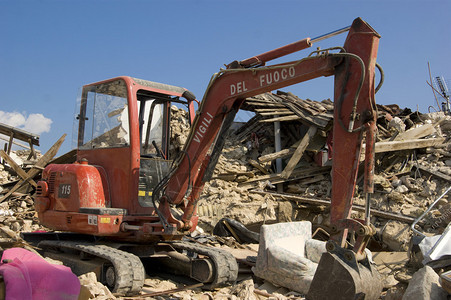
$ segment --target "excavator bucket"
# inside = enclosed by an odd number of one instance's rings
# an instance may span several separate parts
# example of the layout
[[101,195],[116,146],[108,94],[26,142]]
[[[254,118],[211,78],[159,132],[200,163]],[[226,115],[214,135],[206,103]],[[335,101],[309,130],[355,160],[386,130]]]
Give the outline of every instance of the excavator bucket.
[[307,295],[307,300],[337,299],[336,300],[364,299],[366,300],[375,299],[379,299],[382,287],[380,275],[371,262],[366,258],[361,261],[357,261],[353,251],[342,249],[337,249],[338,251],[327,252],[323,254],[320,260],[315,274]]

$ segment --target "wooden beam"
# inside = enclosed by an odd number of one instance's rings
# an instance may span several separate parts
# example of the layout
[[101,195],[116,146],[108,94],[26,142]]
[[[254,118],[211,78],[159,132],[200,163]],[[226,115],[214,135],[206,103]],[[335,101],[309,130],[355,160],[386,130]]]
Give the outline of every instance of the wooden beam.
[[238,184],[239,187],[251,188],[255,183],[263,181],[269,181],[273,184],[281,183],[283,182],[296,180],[314,176],[320,174],[330,172],[331,166],[327,166],[325,167],[311,167],[303,169],[293,171],[292,178],[288,179],[288,180],[280,177],[280,174],[274,174],[274,173],[267,175],[257,176],[247,181]]
[[26,172],[5,152],[6,151],[0,150],[0,155],[12,168],[24,181],[28,181],[27,180],[35,187],[37,186],[36,182],[31,178],[29,178]]
[[284,149],[280,151],[262,156],[259,157],[258,160],[261,163],[272,161],[278,158],[282,158],[287,157],[293,154],[295,150],[295,149],[290,148],[288,149]]
[[39,146],[39,135],[33,134],[24,130],[16,128],[12,126],[2,123],[0,123],[0,134],[3,134],[9,136],[14,135],[14,139],[18,139],[27,143],[28,139],[31,139],[33,144],[37,146]]
[[397,141],[406,140],[419,139],[427,136],[436,133],[436,130],[433,124],[424,124],[424,125],[414,128],[412,128],[404,132],[399,133],[394,140]]
[[272,153],[265,155],[259,157],[258,160],[261,163],[272,161],[278,158],[282,158],[290,156],[294,153],[296,149],[300,144],[302,139],[290,146],[290,148],[281,150],[282,151]]
[[416,168],[422,172],[425,172],[435,177],[446,181],[451,182],[451,176],[447,175],[443,173],[430,170],[423,166],[417,166],[415,165],[412,167]]
[[[323,205],[330,206],[330,198],[318,198],[306,197],[284,193],[265,192],[258,190],[250,190],[249,192],[255,193],[263,195],[271,195],[276,198],[298,202],[311,204],[318,205]],[[399,214],[386,211],[376,210],[378,209],[371,208],[371,215],[380,217],[386,219],[390,219],[399,221],[411,224],[415,221],[415,218]],[[354,204],[352,206],[352,211],[365,212],[365,208],[366,207]]]
[[[163,295],[167,295],[186,290],[192,290],[196,288],[202,287],[205,284],[201,283],[197,283],[197,284],[182,287],[164,291],[160,291],[145,293],[138,296],[139,300],[140,299],[143,297],[155,297]],[[143,290],[143,292],[147,292],[149,290],[145,287],[141,290]],[[131,299],[135,298],[136,297],[131,297]]]
[[35,150],[31,139],[28,139],[29,144],[30,148],[30,153],[27,159],[28,160],[29,160],[33,157],[35,159],[37,158]]
[[9,140],[8,145],[8,147],[6,153],[10,154],[11,152],[13,142],[14,136],[14,132],[12,132],[11,131]]
[[250,159],[249,158],[248,162],[250,165],[256,168],[262,172],[263,174],[268,175],[269,173],[269,171],[265,169],[261,164],[260,166],[260,163],[254,160]]
[[317,130],[316,126],[310,126],[307,132],[302,139],[299,145],[290,159],[287,165],[283,171],[281,172],[280,177],[287,179],[289,178],[293,171],[296,166],[302,157],[302,155],[312,139],[315,135],[317,131]]
[[[39,167],[45,167],[48,163],[57,153],[60,147],[64,141],[66,136],[66,134],[64,134],[37,162],[35,165],[39,168],[33,168],[27,172],[27,178],[32,178],[37,175],[40,171]],[[0,203],[2,202],[23,185],[26,181],[24,181],[20,180],[5,196],[0,199]]]
[[266,119],[264,119],[259,122],[264,123],[268,123],[275,122],[280,121],[278,122],[287,121],[301,120],[301,118],[295,115],[292,116],[278,117],[274,118]]
[[281,104],[276,103],[272,102],[264,102],[250,101],[246,101],[246,104],[249,105],[259,106],[268,107],[284,108],[285,107]]
[[[30,147],[24,144],[14,141],[13,140],[13,144],[21,147],[25,149],[30,149]],[[3,137],[5,136],[0,136],[0,140],[3,140],[9,142],[9,138]],[[34,150],[37,151],[39,153],[41,152],[38,150]],[[7,144],[6,142],[5,145],[6,146],[8,145]],[[5,147],[5,152],[6,150],[6,148],[7,147]]]
[[403,141],[397,141],[379,142],[375,143],[375,153],[378,153],[396,151],[413,149],[424,148],[439,145],[446,139],[444,138],[432,138],[428,139],[415,139]]
[[294,115],[294,113],[290,111],[276,111],[278,110],[274,111],[274,110],[270,112],[258,112],[260,115],[265,116],[282,115]]
[[[262,108],[258,109],[255,109],[255,111],[260,113],[267,112],[274,112],[275,110],[274,108]],[[293,112],[290,110],[285,108],[281,108],[276,110],[277,112]]]

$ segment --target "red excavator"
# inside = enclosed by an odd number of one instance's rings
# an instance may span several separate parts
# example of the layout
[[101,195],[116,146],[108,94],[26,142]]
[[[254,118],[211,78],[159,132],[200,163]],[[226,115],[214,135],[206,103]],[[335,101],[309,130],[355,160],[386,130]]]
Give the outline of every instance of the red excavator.
[[[376,127],[375,90],[375,73],[379,34],[358,17],[351,26],[314,39],[307,38],[248,59],[233,62],[212,77],[198,110],[194,117],[195,96],[184,88],[128,77],[118,77],[84,86],[79,100],[77,150],[76,162],[71,164],[50,164],[44,170],[36,192],[35,205],[41,223],[47,227],[62,232],[40,235],[39,247],[58,258],[64,256],[64,261],[74,269],[94,267],[100,279],[116,293],[133,294],[141,291],[146,267],[171,269],[214,287],[236,281],[238,269],[235,259],[226,251],[180,240],[187,233],[195,229],[198,221],[196,207],[203,186],[211,177],[229,129],[238,110],[246,98],[322,76],[335,76],[333,143],[333,181],[331,211],[332,236],[327,245],[328,253],[323,255],[309,293],[309,299],[325,299],[332,295],[336,298],[351,299],[376,299],[381,291],[377,273],[369,262],[364,250],[374,230],[369,221],[369,203],[372,186]],[[186,105],[192,124],[187,141],[177,157],[169,157],[171,103]],[[348,34],[343,47],[314,51],[307,57],[300,60],[267,66],[266,62],[309,47],[315,42],[347,30]],[[365,192],[367,196],[366,220],[357,220],[350,217],[362,143],[365,137]],[[347,241],[351,234],[358,237],[351,247]]]

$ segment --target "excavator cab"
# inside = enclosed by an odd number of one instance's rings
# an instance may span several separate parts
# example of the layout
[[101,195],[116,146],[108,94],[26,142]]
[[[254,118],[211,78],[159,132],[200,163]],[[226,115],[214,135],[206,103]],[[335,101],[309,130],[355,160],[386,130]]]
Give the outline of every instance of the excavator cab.
[[[130,147],[130,125],[129,113],[128,94],[124,80],[118,79],[113,81],[87,87],[84,90],[80,108],[80,113],[78,118],[78,150],[91,150],[103,148]],[[171,163],[168,152],[170,132],[170,106],[173,100],[180,100],[171,96],[143,89],[139,89],[135,94],[131,95],[132,101],[137,103],[139,125],[140,157],[139,175],[138,202],[142,207],[153,207],[152,201],[149,201],[153,188],[168,174]]]
[[79,101],[79,110],[76,118],[78,131],[77,138],[77,163],[70,165],[51,165],[46,168],[37,197],[38,211],[42,224],[53,229],[100,235],[122,235],[136,238],[130,232],[149,235],[162,230],[158,224],[156,230],[152,223],[159,223],[159,217],[155,214],[156,206],[152,198],[153,190],[162,179],[168,175],[173,159],[169,154],[170,135],[171,105],[178,103],[186,106],[189,113],[193,115],[193,102],[195,98],[188,90],[179,87],[128,77],[119,77],[84,86]]

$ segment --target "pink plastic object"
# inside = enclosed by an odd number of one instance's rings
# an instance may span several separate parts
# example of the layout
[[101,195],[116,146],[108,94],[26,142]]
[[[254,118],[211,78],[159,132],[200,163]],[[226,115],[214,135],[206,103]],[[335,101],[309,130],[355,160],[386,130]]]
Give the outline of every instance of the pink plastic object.
[[0,274],[4,279],[6,291],[5,300],[18,299],[47,299],[51,300],[64,299],[78,299],[80,288],[80,283],[78,278],[68,267],[60,265],[54,265],[49,263],[38,255],[22,248],[11,248],[4,251],[0,265]]

